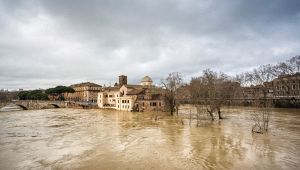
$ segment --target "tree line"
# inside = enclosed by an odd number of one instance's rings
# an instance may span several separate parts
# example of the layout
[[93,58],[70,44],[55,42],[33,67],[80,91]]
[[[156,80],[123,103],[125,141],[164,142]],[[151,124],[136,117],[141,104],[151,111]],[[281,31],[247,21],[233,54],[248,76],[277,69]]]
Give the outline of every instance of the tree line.
[[57,87],[47,89],[45,90],[39,90],[23,91],[19,92],[18,95],[19,100],[49,100],[49,95],[52,96],[58,96],[59,101],[60,100],[64,100],[64,99],[62,94],[66,92],[71,93],[75,92],[73,88],[65,86],[55,86]]
[[[199,112],[202,111],[207,112],[213,121],[217,116],[220,120],[222,117],[221,106],[228,102],[225,100],[229,98],[233,98],[237,94],[241,86],[259,85],[263,85],[264,82],[268,82],[281,75],[292,74],[299,72],[300,66],[300,56],[296,56],[284,62],[280,62],[276,64],[263,65],[250,71],[241,73],[234,76],[229,76],[222,72],[216,72],[209,69],[203,70],[202,75],[197,76],[192,78],[188,85],[188,89],[191,95],[190,98],[190,102],[194,104]],[[165,99],[167,107],[172,116],[174,111],[178,110],[179,102],[178,101],[181,97],[178,91],[183,85],[183,78],[181,74],[176,72],[174,73],[170,73],[166,78],[161,81],[162,85],[165,90]]]
[[241,73],[236,75],[233,79],[237,81],[243,86],[257,85],[261,85],[265,82],[268,82],[282,75],[287,75],[294,74],[298,72],[300,72],[300,55],[293,57],[288,60],[274,64],[271,64],[263,65],[250,71]]

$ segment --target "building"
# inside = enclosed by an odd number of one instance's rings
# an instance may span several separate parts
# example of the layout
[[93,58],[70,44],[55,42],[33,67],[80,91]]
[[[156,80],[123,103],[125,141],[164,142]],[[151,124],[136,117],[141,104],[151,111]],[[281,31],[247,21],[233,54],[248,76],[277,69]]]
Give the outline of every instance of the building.
[[152,86],[153,87],[145,88],[144,88],[140,90],[135,90],[129,91],[127,95],[130,96],[135,96],[136,101],[135,99],[133,110],[136,111],[142,112],[145,111],[165,111],[165,105],[163,89],[154,87]]
[[73,101],[90,102],[97,102],[97,98],[98,94],[102,89],[102,86],[94,83],[89,82],[86,82],[82,83],[76,84],[69,86],[71,87],[76,91],[73,93],[64,93],[64,96],[65,100],[69,101]]
[[152,80],[149,76],[144,76],[146,77],[143,77],[140,84],[143,86],[152,86],[153,81]]
[[298,73],[291,75],[286,75],[280,76],[272,81],[271,82],[272,88],[273,86],[273,91],[274,97],[278,98],[291,97],[295,97],[299,98],[300,96],[300,74],[298,71]]
[[241,97],[247,105],[252,105],[255,99],[261,99],[266,98],[271,99],[275,99],[277,100],[273,100],[273,104],[277,105],[277,107],[297,107],[299,106],[295,106],[295,101],[291,102],[292,101],[279,101],[282,99],[288,99],[286,100],[295,99],[300,99],[300,73],[295,73],[297,74],[288,75],[284,75],[280,76],[269,82],[264,82],[263,84],[254,86],[246,87],[242,87],[242,95]]
[[127,76],[123,75],[120,75],[119,78],[119,86],[126,85],[127,85]]
[[102,91],[98,93],[98,101],[97,101],[99,108],[107,108],[119,110],[130,111],[147,111],[158,110],[162,111],[164,107],[164,103],[162,97],[162,93],[159,92],[159,88],[157,88],[152,85],[153,81],[149,76],[145,76],[141,81],[141,85],[131,85],[127,84],[127,76],[121,75],[119,78],[119,84],[113,87],[107,87]]

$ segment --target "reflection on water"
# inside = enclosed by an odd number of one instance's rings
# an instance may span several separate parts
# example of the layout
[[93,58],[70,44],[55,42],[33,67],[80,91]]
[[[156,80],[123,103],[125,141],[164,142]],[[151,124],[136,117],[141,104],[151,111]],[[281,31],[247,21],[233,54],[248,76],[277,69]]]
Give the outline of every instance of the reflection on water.
[[227,108],[224,115],[226,119],[219,121],[206,121],[204,126],[197,127],[188,125],[188,120],[184,120],[184,125],[175,118],[159,113],[157,122],[154,118],[157,113],[136,113],[101,110],[59,109],[4,112],[0,113],[0,169],[42,169],[46,168],[63,169],[297,169],[300,164],[300,117],[299,110],[285,109],[276,109],[272,110],[270,129],[269,133],[264,135],[251,133],[251,114],[256,110],[252,108]]

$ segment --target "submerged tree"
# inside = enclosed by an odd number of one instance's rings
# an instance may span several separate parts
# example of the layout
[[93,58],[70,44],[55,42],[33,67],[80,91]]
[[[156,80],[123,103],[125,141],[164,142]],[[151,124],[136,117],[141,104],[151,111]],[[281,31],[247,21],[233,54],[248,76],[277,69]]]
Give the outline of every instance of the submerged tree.
[[[206,109],[207,112],[213,121],[215,118],[215,113],[217,112],[219,120],[223,118],[221,112],[221,107],[227,100],[227,99],[231,98],[234,93],[235,89],[239,87],[239,83],[235,82],[232,82],[228,76],[223,73],[217,73],[208,69],[203,71],[203,75],[198,77],[192,78],[190,85],[190,89],[191,93],[192,101],[196,106],[197,107],[199,107],[199,105],[203,105],[207,108]],[[198,108],[197,108],[197,110],[202,110]]]
[[271,81],[278,76],[282,74],[289,74],[292,70],[290,66],[287,63],[284,62],[280,63],[276,64],[278,65],[264,65],[250,72],[243,73],[236,76],[236,79],[242,80],[239,82],[245,86],[254,85],[253,95],[254,103],[253,101],[255,107],[260,108],[253,114],[252,115],[252,120],[254,121],[254,125],[252,127],[252,132],[259,133],[264,133],[268,131],[269,119],[270,115],[269,108],[271,104],[270,100],[268,100],[268,94],[270,90],[270,84],[266,82]]
[[254,121],[254,125],[252,127],[252,132],[255,133],[260,133],[262,134],[267,132],[269,127],[270,113],[271,102],[270,102],[265,99],[263,100],[258,100],[257,103],[257,107],[260,108],[259,110],[252,115],[252,120]]
[[183,79],[182,81],[182,76],[181,74],[177,72],[172,72],[174,73],[170,73],[166,78],[161,81],[162,85],[165,90],[164,98],[165,98],[166,105],[171,114],[172,116],[176,107],[178,111],[177,93],[178,88],[182,85]]

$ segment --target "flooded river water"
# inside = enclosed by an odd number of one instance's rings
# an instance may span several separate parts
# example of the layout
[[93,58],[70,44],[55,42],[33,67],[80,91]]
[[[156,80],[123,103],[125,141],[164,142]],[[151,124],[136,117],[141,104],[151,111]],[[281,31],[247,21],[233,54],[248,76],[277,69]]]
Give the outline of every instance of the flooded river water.
[[181,121],[164,113],[159,113],[158,120],[153,119],[153,113],[137,113],[102,110],[62,109],[32,110],[22,111],[0,112],[0,169],[173,169],[277,169],[299,169],[300,163],[300,110],[286,109],[271,109],[270,128],[268,134],[251,134],[252,125],[251,114],[255,112],[255,108],[227,108],[224,114],[225,120],[207,121],[200,127],[190,126],[187,120]]

